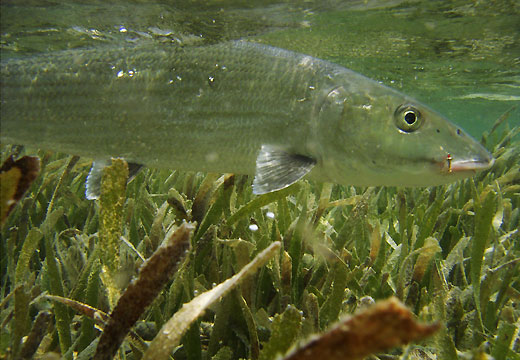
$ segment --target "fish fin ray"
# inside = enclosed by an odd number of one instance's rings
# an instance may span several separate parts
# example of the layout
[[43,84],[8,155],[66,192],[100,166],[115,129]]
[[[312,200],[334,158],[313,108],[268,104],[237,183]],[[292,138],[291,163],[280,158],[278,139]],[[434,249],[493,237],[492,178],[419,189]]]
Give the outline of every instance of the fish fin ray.
[[139,173],[144,167],[144,165],[138,163],[128,162],[128,164],[129,174],[127,183],[130,183]]
[[[101,160],[95,160],[92,165],[91,169],[87,177],[86,182],[86,189],[85,193],[86,199],[90,200],[94,200],[98,199],[101,193],[101,184],[103,169],[111,164],[111,159],[103,159]],[[129,172],[129,176],[127,182],[132,181],[136,176],[144,167],[142,164],[134,163],[128,163]]]
[[310,172],[316,163],[314,159],[303,155],[290,153],[282,149],[269,145],[262,145],[262,146],[256,161],[256,172],[253,184],[253,193],[259,195],[285,188],[294,183]]
[[92,166],[86,180],[86,189],[85,193],[86,199],[91,200],[95,200],[99,198],[101,191],[101,182],[103,170],[106,167],[110,165],[111,161],[110,159],[105,159],[101,160],[95,160],[92,164]]

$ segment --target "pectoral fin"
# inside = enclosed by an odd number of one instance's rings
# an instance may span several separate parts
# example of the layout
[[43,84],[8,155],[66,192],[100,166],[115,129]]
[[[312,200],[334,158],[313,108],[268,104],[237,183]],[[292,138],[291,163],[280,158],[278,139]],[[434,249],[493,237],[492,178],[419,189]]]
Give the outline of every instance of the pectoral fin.
[[256,160],[256,172],[253,184],[253,193],[258,195],[282,189],[294,183],[310,172],[316,163],[316,161],[310,157],[298,154],[293,154],[273,146],[267,145],[263,145]]

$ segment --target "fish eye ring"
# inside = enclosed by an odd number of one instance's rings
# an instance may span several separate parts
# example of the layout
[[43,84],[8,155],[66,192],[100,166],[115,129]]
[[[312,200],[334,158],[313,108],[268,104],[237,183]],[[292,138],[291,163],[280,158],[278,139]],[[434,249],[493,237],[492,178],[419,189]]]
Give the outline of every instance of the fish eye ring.
[[423,122],[423,120],[420,111],[411,105],[407,104],[398,106],[394,114],[395,123],[398,128],[401,132],[408,133],[414,132],[420,128]]

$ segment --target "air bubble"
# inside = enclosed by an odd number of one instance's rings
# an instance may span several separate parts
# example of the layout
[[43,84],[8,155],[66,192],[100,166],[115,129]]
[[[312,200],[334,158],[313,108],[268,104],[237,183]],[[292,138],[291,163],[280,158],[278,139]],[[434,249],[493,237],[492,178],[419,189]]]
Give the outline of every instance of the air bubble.
[[258,225],[254,224],[250,224],[252,225],[249,225],[249,229],[254,232],[255,230],[256,232],[259,228]]
[[206,161],[210,163],[218,161],[219,156],[218,153],[214,152],[209,152],[211,153],[207,153],[205,157]]

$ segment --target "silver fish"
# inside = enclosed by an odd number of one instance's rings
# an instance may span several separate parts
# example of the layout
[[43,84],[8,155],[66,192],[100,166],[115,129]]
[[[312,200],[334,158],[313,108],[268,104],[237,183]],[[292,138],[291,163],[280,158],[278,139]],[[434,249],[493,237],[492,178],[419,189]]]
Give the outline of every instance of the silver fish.
[[95,48],[88,50],[70,50],[1,62],[1,139],[3,143],[26,144],[97,159],[123,157],[129,161],[155,167],[211,172],[228,172],[254,175],[253,192],[260,194],[285,188],[306,175],[315,181],[355,185],[427,186],[442,184],[473,175],[476,171],[489,168],[495,162],[490,153],[464,131],[421,103],[399,92],[336,64],[306,55],[246,41],[237,41],[208,46],[183,47],[164,44],[149,46]]

